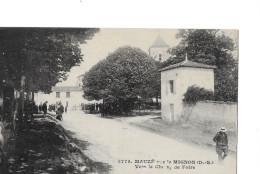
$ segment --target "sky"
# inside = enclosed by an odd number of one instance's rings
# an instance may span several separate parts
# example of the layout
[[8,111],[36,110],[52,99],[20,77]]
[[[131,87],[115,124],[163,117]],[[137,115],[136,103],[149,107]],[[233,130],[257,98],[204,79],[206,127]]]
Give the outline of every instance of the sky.
[[[81,45],[82,52],[83,56],[83,60],[79,67],[73,67],[69,73],[68,72],[69,76],[67,80],[60,83],[56,86],[72,86],[76,85],[77,79],[78,76],[87,72],[90,68],[101,60],[105,59],[108,54],[114,52],[118,48],[124,46],[128,46],[137,47],[141,49],[148,54],[148,50],[155,40],[159,36],[171,47],[177,46],[181,39],[176,39],[176,34],[178,33],[178,29],[120,29],[102,28],[99,33],[95,34],[95,36],[90,40],[88,40],[86,44]],[[225,33],[227,35],[234,39],[235,43],[238,39],[238,33],[233,30],[223,30]]]

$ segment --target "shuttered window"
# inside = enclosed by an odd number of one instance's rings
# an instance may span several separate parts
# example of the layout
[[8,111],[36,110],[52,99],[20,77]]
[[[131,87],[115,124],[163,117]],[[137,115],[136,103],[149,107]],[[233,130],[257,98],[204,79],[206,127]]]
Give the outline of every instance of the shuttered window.
[[175,93],[174,90],[175,92],[174,85],[174,80],[170,80],[169,83],[170,93]]

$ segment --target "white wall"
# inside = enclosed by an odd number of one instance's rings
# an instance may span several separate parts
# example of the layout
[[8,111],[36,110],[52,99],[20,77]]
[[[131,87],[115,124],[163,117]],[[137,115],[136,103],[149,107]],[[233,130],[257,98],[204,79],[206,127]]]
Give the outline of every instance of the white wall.
[[68,109],[73,110],[77,109],[79,109],[77,108],[81,106],[81,103],[85,103],[84,102],[83,96],[82,98],[83,92],[81,91],[76,91],[70,92],[70,96],[68,99],[66,96],[66,91],[62,91],[61,93],[60,91],[60,98],[56,98],[56,91],[54,94],[55,99],[55,103],[61,101],[64,106],[66,106],[67,101],[68,103]]
[[207,120],[216,121],[222,121],[235,124],[237,123],[237,103],[218,102],[208,101],[200,101],[202,102],[197,102],[195,106],[187,106],[189,105],[184,106],[183,111],[183,117],[185,117],[189,116],[189,119],[192,120],[203,121]]
[[162,54],[162,60],[160,61],[164,61],[167,60],[170,56],[171,55],[167,53],[167,49],[168,51],[169,47],[160,47],[162,48],[158,47],[160,48],[150,48],[149,51],[149,55],[154,58],[155,58],[156,61],[159,61],[159,54]]
[[52,104],[56,104],[56,102],[60,102],[60,100],[65,107],[66,103],[67,101],[68,103],[68,110],[75,110],[76,107],[77,111],[80,107],[82,102],[83,103],[87,101],[83,98],[83,92],[81,91],[76,91],[70,92],[70,96],[68,99],[66,96],[66,91],[61,91],[60,94],[60,98],[56,98],[56,92],[51,92],[53,93],[47,94],[39,93],[35,94],[35,101],[38,105],[42,102],[48,101],[48,105]]
[[77,82],[76,86],[81,87],[83,84],[82,79],[83,81],[84,76],[80,76],[78,77],[77,78]]
[[34,94],[34,98],[36,105],[38,105],[42,103],[42,104],[46,101],[48,101],[49,104],[53,102],[54,102],[54,98],[52,97],[52,93],[50,94],[45,94],[41,92],[36,93]]
[[[214,91],[214,70],[212,69],[193,68],[187,67],[181,67],[179,68],[173,69],[161,72],[161,86],[162,108],[162,118],[167,121],[171,122],[176,121],[178,121],[181,115],[183,108],[182,100],[184,95],[189,87],[195,85],[200,86],[198,87],[203,87],[206,89]],[[170,89],[169,80],[174,80],[174,86],[175,90],[174,93],[170,93]],[[174,104],[174,118],[172,118],[170,108],[170,104]]]

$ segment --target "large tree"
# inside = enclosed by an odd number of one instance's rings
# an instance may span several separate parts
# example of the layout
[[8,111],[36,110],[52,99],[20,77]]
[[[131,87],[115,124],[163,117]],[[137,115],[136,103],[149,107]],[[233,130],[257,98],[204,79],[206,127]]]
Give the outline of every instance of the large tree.
[[58,82],[67,78],[67,74],[73,66],[79,65],[82,60],[82,56],[80,48],[80,44],[86,43],[86,41],[92,38],[99,29],[89,28],[0,28],[0,55],[1,61],[0,68],[2,72],[0,78],[1,81],[5,80],[12,81],[15,89],[20,91],[20,96],[21,116],[23,112],[24,91],[28,93],[41,91],[46,93],[50,93],[52,87]]
[[185,55],[187,52],[188,59],[193,61],[207,64],[212,65],[216,65],[217,69],[215,71],[215,94],[217,100],[232,101],[237,101],[238,86],[237,69],[237,61],[233,58],[234,44],[233,40],[222,32],[218,30],[193,29],[189,30],[180,30],[176,37],[181,39],[180,44],[174,47],[169,50],[172,56],[167,61],[163,62],[163,67],[185,60]]
[[87,42],[85,41],[91,39],[98,30],[99,29],[63,28],[0,28],[0,50],[2,62],[1,67],[7,71],[8,78],[12,79],[17,89],[21,88],[21,77],[25,75],[26,81],[26,90],[34,92],[41,91],[47,93],[51,93],[51,87],[53,86],[62,79],[66,79],[68,73],[73,66],[78,65],[82,60],[82,55],[79,45]]
[[89,70],[85,75],[83,81],[83,86],[84,94],[85,98],[90,99],[104,99],[106,103],[113,105],[114,110],[120,113],[127,112],[132,110],[136,101],[141,98],[144,99],[151,97],[155,97],[156,94],[153,92],[157,89],[157,84],[153,83],[155,78],[157,74],[157,69],[155,61],[151,58],[144,52],[138,48],[128,47],[123,47],[118,49],[110,55],[108,55],[106,59],[101,61]]

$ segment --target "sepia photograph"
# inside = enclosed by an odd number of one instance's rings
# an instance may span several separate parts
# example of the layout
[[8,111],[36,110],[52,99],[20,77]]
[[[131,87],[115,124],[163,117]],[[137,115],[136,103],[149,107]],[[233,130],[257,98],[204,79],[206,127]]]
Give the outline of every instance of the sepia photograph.
[[164,174],[168,173],[179,174],[217,174],[224,173],[237,174],[238,107],[239,29],[203,29],[127,28],[91,28],[59,27],[0,27],[0,169],[1,173],[21,173],[28,174],[32,173],[69,174],[74,173],[117,174]]

